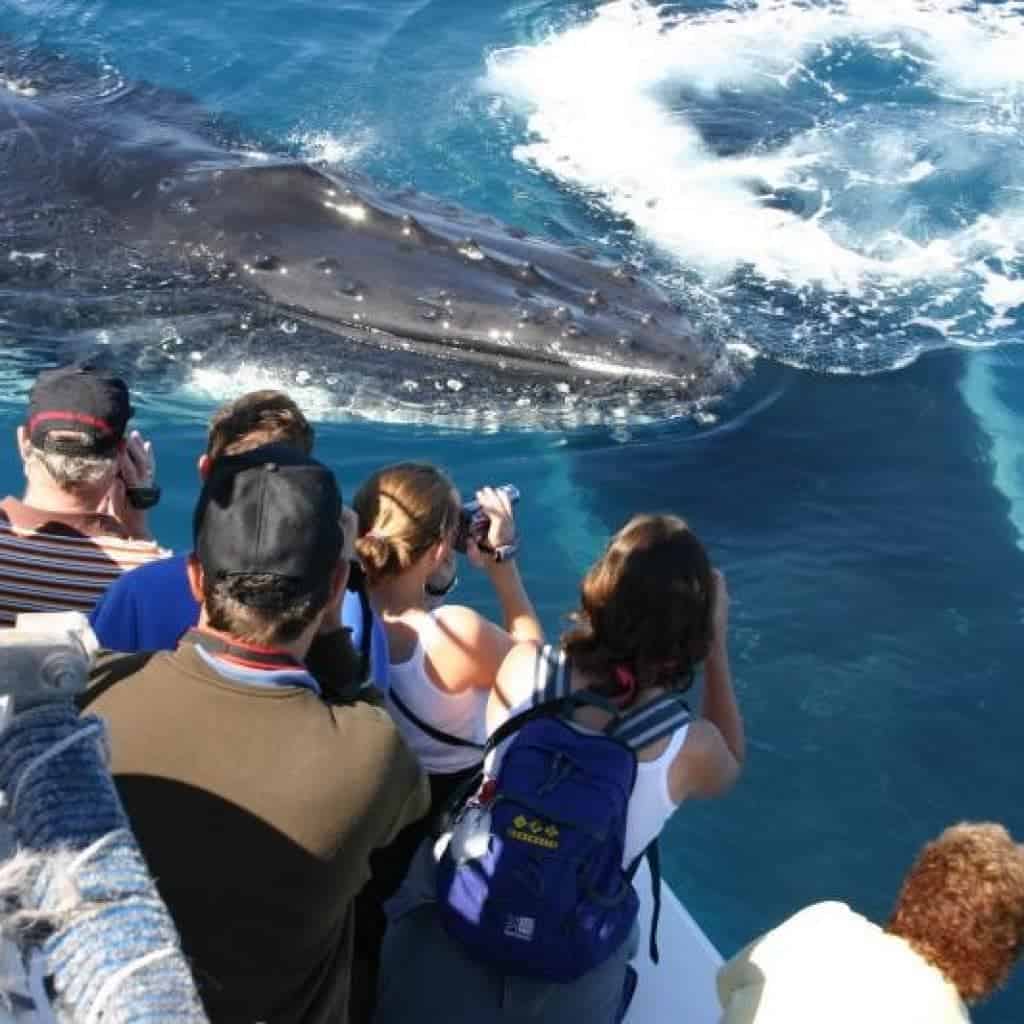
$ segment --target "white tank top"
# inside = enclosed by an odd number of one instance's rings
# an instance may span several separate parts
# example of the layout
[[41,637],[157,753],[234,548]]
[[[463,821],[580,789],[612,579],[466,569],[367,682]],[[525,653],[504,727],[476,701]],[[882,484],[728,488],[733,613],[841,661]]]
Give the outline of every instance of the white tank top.
[[428,735],[394,704],[391,695],[397,693],[399,699],[422,721],[447,734],[482,745],[486,738],[485,713],[490,690],[473,688],[457,693],[444,692],[430,679],[425,663],[427,653],[439,630],[433,612],[423,616],[417,628],[417,644],[407,661],[389,664],[387,704],[396,725],[409,747],[418,757],[424,770],[430,774],[449,774],[480,764],[482,753],[471,748],[446,744]]
[[660,833],[665,824],[679,805],[672,800],[669,788],[669,778],[670,768],[685,740],[689,728],[688,724],[680,727],[670,738],[665,750],[656,759],[649,761],[638,760],[637,778],[628,804],[624,853],[624,867],[628,867]]
[[[637,775],[627,808],[626,830],[623,861],[623,867],[628,869],[634,861],[660,833],[666,822],[679,806],[671,798],[669,787],[669,771],[685,740],[689,727],[686,723],[672,734],[665,749],[655,760],[637,761]],[[489,773],[496,774],[508,740],[496,750],[494,760],[487,765]],[[507,719],[533,706],[533,698],[508,711]],[[586,727],[574,721],[573,726],[583,732],[591,732]]]

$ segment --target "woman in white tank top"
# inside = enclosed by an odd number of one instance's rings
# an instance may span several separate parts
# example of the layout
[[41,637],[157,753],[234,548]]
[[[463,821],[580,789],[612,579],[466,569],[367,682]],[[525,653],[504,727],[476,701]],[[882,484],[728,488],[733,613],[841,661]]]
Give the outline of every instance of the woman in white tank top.
[[471,536],[466,545],[466,556],[489,576],[503,610],[503,627],[491,622],[469,607],[452,604],[437,608],[433,584],[439,579],[454,578],[455,544],[461,517],[461,497],[448,477],[434,465],[406,462],[379,470],[362,485],[352,502],[359,518],[357,549],[365,573],[369,599],[387,634],[390,660],[386,701],[398,728],[427,771],[431,786],[431,810],[424,819],[407,827],[388,848],[373,854],[371,879],[356,902],[356,957],[361,966],[366,1001],[372,1001],[376,966],[386,923],[381,905],[399,886],[418,845],[432,830],[438,815],[447,805],[453,792],[477,772],[482,758],[487,701],[504,658],[517,642],[542,642],[542,631],[513,559],[516,534],[510,503],[504,494],[487,487],[476,495],[490,522],[481,547]]
[[[624,869],[656,839],[670,816],[686,798],[718,796],[737,779],[745,754],[744,731],[731,681],[727,648],[728,594],[723,575],[712,569],[703,546],[682,520],[672,516],[636,516],[622,528],[584,578],[574,627],[563,637],[559,649],[542,651],[534,640],[515,645],[503,663],[486,711],[489,735],[518,711],[573,690],[587,690],[615,704],[619,716],[639,711],[662,695],[687,690],[702,663],[704,682],[700,716],[637,751],[638,773],[627,807]],[[500,964],[474,962],[441,925],[435,906],[434,863],[429,850],[422,849],[392,906],[382,965],[377,1024],[391,1024],[444,1018],[449,1024],[529,1021],[533,1024],[558,1024],[566,1020],[585,1020],[590,1024],[611,1024],[621,1012],[629,952],[626,943],[608,960],[571,983],[555,984],[504,972]],[[579,729],[603,731],[614,713],[588,704],[572,714]],[[544,661],[555,658],[559,671],[548,673]],[[461,1001],[453,1006],[451,992],[461,993]]]
[[453,563],[461,515],[461,497],[447,476],[434,465],[404,462],[378,471],[358,490],[353,503],[360,520],[357,549],[365,571],[370,600],[387,633],[390,662],[387,699],[394,718],[404,738],[431,776],[450,776],[479,766],[484,739],[486,703],[502,661],[516,642],[540,640],[543,634],[512,557],[516,538],[509,497],[489,487],[476,495],[489,521],[482,547],[472,536],[467,539],[466,552],[471,561],[486,572],[494,586],[504,614],[504,628],[489,621],[469,607],[451,604],[432,610],[428,584]]
[[[603,557],[590,569],[581,586],[581,609],[574,614],[575,626],[562,639],[561,648],[569,669],[568,690],[584,689],[612,700],[622,714],[634,711],[665,693],[689,689],[698,664],[703,663],[704,689],[700,718],[638,753],[638,772],[628,809],[625,860],[627,865],[647,847],[685,798],[715,796],[733,785],[745,755],[744,730],[732,686],[727,647],[728,593],[723,575],[711,567],[701,543],[681,519],[671,516],[637,516],[614,537]],[[526,643],[515,646],[503,664],[488,709],[488,733],[535,700],[537,645]],[[576,711],[575,722],[600,731],[608,724],[611,715],[591,706]]]
[[402,868],[454,789],[477,770],[481,762],[487,700],[502,662],[515,643],[542,640],[541,628],[522,584],[513,556],[516,536],[509,497],[489,487],[476,495],[489,520],[486,536],[467,538],[466,555],[489,576],[503,611],[504,625],[494,624],[467,606],[448,604],[435,609],[429,582],[452,572],[462,499],[448,477],[434,465],[404,462],[378,471],[358,490],[353,503],[360,520],[356,546],[365,572],[370,601],[387,634],[390,662],[386,700],[399,730],[431,778],[432,812],[388,854],[395,872]]

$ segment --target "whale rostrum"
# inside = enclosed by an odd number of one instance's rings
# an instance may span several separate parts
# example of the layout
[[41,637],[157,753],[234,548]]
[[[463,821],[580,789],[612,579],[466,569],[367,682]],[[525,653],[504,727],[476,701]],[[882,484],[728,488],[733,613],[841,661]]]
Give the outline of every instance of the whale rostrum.
[[107,103],[95,110],[58,85],[11,88],[10,51],[0,48],[0,138],[0,197],[10,206],[24,208],[62,195],[99,212],[112,244],[137,251],[140,259],[176,265],[201,255],[296,319],[309,322],[356,345],[418,353],[513,373],[518,370],[567,378],[599,375],[656,381],[687,391],[715,360],[715,348],[664,293],[633,266],[567,248],[412,191],[389,193],[330,169],[284,158],[260,159],[229,150],[156,116],[147,124],[144,93],[131,95],[132,117],[117,120]]

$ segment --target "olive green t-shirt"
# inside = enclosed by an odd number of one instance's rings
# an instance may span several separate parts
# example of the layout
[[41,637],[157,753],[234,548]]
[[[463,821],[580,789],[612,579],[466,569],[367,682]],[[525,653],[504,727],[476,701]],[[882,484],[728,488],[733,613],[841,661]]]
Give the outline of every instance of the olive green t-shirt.
[[384,709],[361,698],[330,704],[301,686],[255,686],[229,681],[204,662],[189,642],[172,652],[101,657],[84,703],[108,722],[115,781],[143,853],[174,920],[213,1024],[345,1024],[351,961],[352,899],[368,878],[368,855],[425,812],[430,798],[423,775]]

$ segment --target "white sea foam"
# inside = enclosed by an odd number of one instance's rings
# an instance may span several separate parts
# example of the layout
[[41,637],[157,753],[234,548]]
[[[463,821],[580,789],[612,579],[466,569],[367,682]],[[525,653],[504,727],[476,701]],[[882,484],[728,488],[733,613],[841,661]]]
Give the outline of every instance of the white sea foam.
[[37,95],[38,89],[29,82],[18,79],[11,79],[0,75],[0,89],[5,89],[17,95],[30,98]]
[[372,136],[367,132],[355,133],[351,135],[342,135],[327,131],[300,131],[292,134],[289,139],[290,144],[296,146],[304,159],[314,162],[319,162],[334,166],[353,165],[372,143]]
[[252,391],[264,389],[287,390],[310,418],[324,420],[335,418],[338,401],[328,388],[309,383],[308,374],[303,378],[301,369],[287,373],[251,363],[243,362],[231,369],[215,367],[196,367],[192,369],[184,388],[185,393],[193,397],[221,402],[231,400]]
[[[708,407],[712,398],[692,403],[676,402],[662,410],[642,407],[639,398],[631,393],[624,395],[625,405],[609,409],[603,405],[578,402],[578,396],[559,388],[560,403],[547,399],[535,401],[531,395],[510,393],[503,402],[490,393],[485,404],[463,397],[463,382],[453,378],[429,382],[405,381],[395,384],[390,391],[381,389],[379,380],[360,376],[335,374],[320,378],[301,368],[284,369],[252,361],[228,366],[218,363],[203,365],[195,361],[188,369],[181,393],[189,400],[225,402],[257,389],[287,390],[311,419],[318,421],[366,421],[404,425],[422,425],[471,430],[477,433],[493,433],[507,429],[550,430],[603,426],[626,418],[634,425],[672,417],[681,417]],[[425,401],[415,401],[416,396],[425,396]]]
[[[528,46],[496,51],[489,59],[485,85],[526,121],[526,136],[514,155],[630,220],[639,234],[692,272],[748,332],[749,341],[726,347],[732,359],[764,353],[787,363],[840,374],[904,367],[930,348],[953,344],[977,349],[1022,336],[1024,289],[1024,2],[978,5],[967,0],[738,0],[708,13],[674,13],[631,0],[612,0],[583,22]],[[1006,496],[1024,549],[1024,465],[1019,420],[998,397],[996,352],[972,355],[962,386],[964,397],[991,439],[994,485]]]
[[[701,15],[669,16],[646,4],[614,0],[585,22],[530,46],[496,51],[488,61],[487,86],[527,115],[528,138],[514,154],[565,182],[595,194],[688,268],[699,270],[711,286],[745,267],[764,280],[796,288],[812,286],[859,297],[884,285],[961,278],[994,252],[996,234],[1020,203],[1007,189],[1004,200],[952,227],[920,223],[931,214],[909,190],[941,174],[966,173],[981,158],[971,136],[1012,126],[1019,133],[1024,107],[1024,3],[975,6],[944,0],[841,0],[825,5],[782,0],[760,0]],[[707,102],[773,96],[783,102],[796,86],[819,96],[825,111],[813,127],[776,144],[770,137],[738,154],[720,155],[705,141],[698,118],[686,112]],[[919,86],[957,94],[958,124],[913,111],[910,125],[880,104],[853,103],[838,82],[855,46],[889,68],[914,67]],[[1024,231],[1005,238],[1014,259],[1023,256]],[[886,200],[850,191],[885,186]],[[794,208],[793,197],[807,197],[810,214]]]

